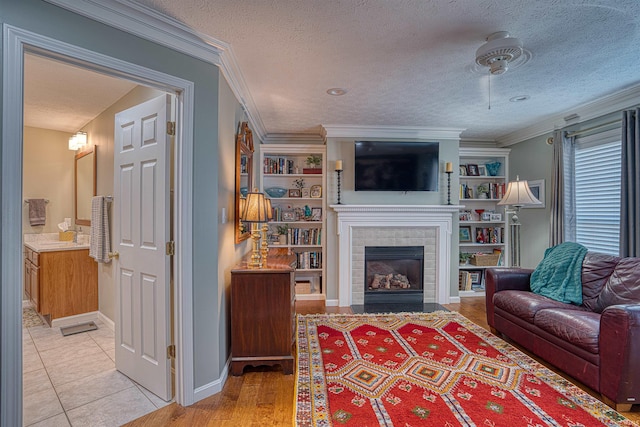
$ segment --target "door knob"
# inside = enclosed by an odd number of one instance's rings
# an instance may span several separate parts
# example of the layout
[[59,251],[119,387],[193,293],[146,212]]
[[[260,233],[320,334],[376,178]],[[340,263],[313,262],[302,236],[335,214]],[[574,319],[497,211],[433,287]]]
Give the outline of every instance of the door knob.
[[113,252],[108,252],[108,257],[111,259],[118,259],[119,257],[119,252],[115,251]]

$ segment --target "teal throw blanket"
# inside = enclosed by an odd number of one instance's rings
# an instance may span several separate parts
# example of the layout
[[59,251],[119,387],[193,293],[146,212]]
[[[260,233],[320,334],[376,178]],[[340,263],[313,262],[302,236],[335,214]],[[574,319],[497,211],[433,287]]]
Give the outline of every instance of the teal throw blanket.
[[571,242],[566,242],[561,244],[547,249],[543,259],[532,274],[530,278],[530,287],[533,292],[564,303],[573,303],[577,305],[582,304],[582,286],[581,279],[582,263],[587,252],[587,248],[577,243]]

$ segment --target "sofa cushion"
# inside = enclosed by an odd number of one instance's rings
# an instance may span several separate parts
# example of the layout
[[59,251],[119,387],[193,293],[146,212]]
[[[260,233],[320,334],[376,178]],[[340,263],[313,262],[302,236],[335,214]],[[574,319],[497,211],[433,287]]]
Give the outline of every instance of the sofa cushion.
[[596,302],[606,283],[621,258],[615,256],[593,252],[589,252],[585,257],[582,266],[582,284],[583,300],[582,305],[592,311],[596,311]]
[[640,258],[629,257],[620,259],[597,299],[595,302],[595,311],[600,313],[606,308],[612,305],[623,304],[636,304],[640,303]]
[[599,346],[600,314],[588,311],[581,311],[553,308],[539,310],[536,314],[534,320],[534,324],[541,329],[565,341],[592,353],[599,354]]
[[547,308],[558,308],[567,309],[571,311],[578,311],[585,310],[583,307],[567,304],[527,291],[506,290],[495,293],[493,298],[493,302],[495,306],[518,317],[530,323],[534,323],[534,317],[539,310]]

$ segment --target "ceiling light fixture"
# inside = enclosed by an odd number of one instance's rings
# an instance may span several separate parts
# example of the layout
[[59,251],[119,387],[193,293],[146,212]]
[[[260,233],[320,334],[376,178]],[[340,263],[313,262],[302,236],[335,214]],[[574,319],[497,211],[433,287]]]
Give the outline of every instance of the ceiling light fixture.
[[347,92],[347,90],[342,88],[331,88],[327,90],[326,93],[332,96],[341,96],[346,94]]
[[518,95],[520,96],[515,96],[509,99],[510,102],[522,102],[530,99],[530,96],[528,95]]
[[476,63],[485,66],[490,67],[491,74],[496,75],[504,74],[509,68],[509,63],[521,56],[523,52],[523,47],[522,43],[519,39],[511,37],[508,31],[500,31],[491,34],[486,39],[487,42],[478,48],[476,52]]
[[87,143],[87,133],[85,132],[78,132],[69,138],[68,149],[74,151],[75,151],[84,147]]

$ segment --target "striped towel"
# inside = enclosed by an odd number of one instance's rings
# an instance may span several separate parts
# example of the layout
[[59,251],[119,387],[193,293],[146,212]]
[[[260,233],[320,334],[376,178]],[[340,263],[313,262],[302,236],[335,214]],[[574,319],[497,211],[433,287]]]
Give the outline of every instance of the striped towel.
[[91,219],[90,248],[89,255],[95,259],[98,263],[108,263],[112,260],[107,256],[111,249],[108,204],[104,196],[97,196],[92,198],[92,214]]

